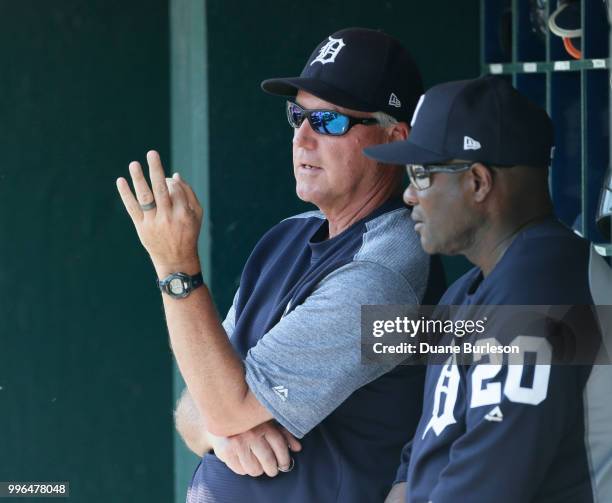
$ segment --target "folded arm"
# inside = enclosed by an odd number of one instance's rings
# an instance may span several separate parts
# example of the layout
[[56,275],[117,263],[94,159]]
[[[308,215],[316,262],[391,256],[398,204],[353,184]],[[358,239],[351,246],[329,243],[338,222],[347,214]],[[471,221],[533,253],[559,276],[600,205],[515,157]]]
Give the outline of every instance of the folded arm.
[[273,421],[266,422],[244,433],[228,437],[221,437],[212,435],[205,430],[202,419],[188,391],[185,389],[177,405],[175,412],[175,420],[176,428],[190,450],[200,457],[213,449],[216,456],[228,466],[231,470],[240,475],[260,476],[264,473],[270,477],[278,475],[279,471],[287,471],[292,465],[291,452],[298,452],[301,448],[301,444],[286,430]]

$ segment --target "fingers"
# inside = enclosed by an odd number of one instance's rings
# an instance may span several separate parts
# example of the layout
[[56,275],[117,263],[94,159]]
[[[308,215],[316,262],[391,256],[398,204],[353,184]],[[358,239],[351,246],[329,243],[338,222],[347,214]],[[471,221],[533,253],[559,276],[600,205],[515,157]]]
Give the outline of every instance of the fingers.
[[143,213],[136,198],[132,192],[126,179],[122,177],[117,179],[116,184],[122,201],[129,215],[133,221],[135,223],[143,219]]
[[[129,164],[129,170],[137,200],[140,205],[144,205],[149,204],[155,201],[153,194],[144,176],[140,163],[134,161]],[[151,211],[153,215],[156,211]]]
[[249,444],[240,442],[239,445],[236,445],[233,450],[237,455],[238,459],[244,470],[249,475],[255,477],[262,475],[264,470],[259,461],[252,451],[253,446],[249,446]]
[[[191,189],[180,177],[170,178],[165,177],[159,154],[155,151],[150,151],[146,154],[151,182],[150,188],[139,162],[134,161],[130,163],[129,169],[136,196],[136,201],[139,207],[137,212],[122,182],[116,182],[125,205],[127,200],[130,204],[130,209],[137,216],[142,216],[143,212],[140,206],[155,203],[158,211],[168,211],[175,205],[184,208],[190,208],[197,209],[190,203],[193,199],[199,209],[199,204]],[[151,216],[157,211],[150,211]]]
[[283,427],[279,427],[279,431],[281,432],[285,439],[287,444],[292,451],[297,452],[301,451],[302,447],[300,442],[287,430]]
[[159,155],[151,150],[147,155],[151,180],[150,185],[139,162],[130,162],[129,169],[133,185],[132,191],[124,178],[117,179],[117,187],[123,202],[135,225],[139,239],[148,253],[157,269],[163,268],[170,264],[191,264],[197,262],[197,243],[202,221],[202,212],[189,206],[189,193],[186,189],[186,185],[177,180],[165,178]]
[[265,473],[270,477],[275,477],[279,472],[279,466],[282,466],[278,459],[276,452],[273,448],[267,437],[261,437],[251,445],[251,450]]
[[216,436],[207,431],[207,436],[210,441],[212,447],[217,458],[224,463],[235,473],[239,475],[246,475],[246,473],[238,458],[237,454],[233,448],[229,438]]
[[201,205],[198,199],[190,185],[185,182],[182,178],[178,172],[173,175],[173,179],[177,181],[181,186],[184,190],[186,195],[189,207],[193,208],[201,217],[202,209]]
[[168,211],[172,206],[163,168],[159,154],[156,151],[152,150],[147,153],[147,160],[153,193],[158,209],[162,211]]
[[291,457],[287,442],[283,434],[277,428],[271,428],[265,433],[265,438],[273,451],[277,466],[281,471],[287,471],[292,463]]
[[239,475],[247,475],[247,473],[236,455],[232,453],[230,454],[224,459],[218,456],[233,472]]
[[187,197],[184,189],[180,183],[173,178],[166,178],[165,181],[172,204],[173,209],[180,210],[182,209],[185,210],[189,209]]
[[291,456],[290,448],[295,451],[301,450],[301,445],[299,441],[283,428],[274,423],[266,423],[247,432],[227,438],[214,437],[217,441],[212,443],[218,457],[234,472],[240,474],[247,474],[254,477],[258,477],[264,473],[270,477],[275,477],[282,471],[290,471],[295,463]]

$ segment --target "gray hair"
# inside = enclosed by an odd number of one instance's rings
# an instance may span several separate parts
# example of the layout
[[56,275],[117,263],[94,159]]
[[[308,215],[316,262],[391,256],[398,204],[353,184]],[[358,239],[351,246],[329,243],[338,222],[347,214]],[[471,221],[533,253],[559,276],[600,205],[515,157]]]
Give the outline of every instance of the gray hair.
[[377,120],[380,126],[384,127],[388,127],[390,126],[398,123],[398,120],[386,113],[381,111],[378,111],[373,113],[373,117]]

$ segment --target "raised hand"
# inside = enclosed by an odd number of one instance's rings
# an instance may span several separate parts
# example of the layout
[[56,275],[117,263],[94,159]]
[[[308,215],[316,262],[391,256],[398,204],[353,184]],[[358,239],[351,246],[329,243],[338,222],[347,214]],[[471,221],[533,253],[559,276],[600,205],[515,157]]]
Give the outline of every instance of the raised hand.
[[[203,214],[202,208],[190,186],[176,174],[171,178],[166,178],[159,155],[156,151],[148,151],[147,156],[151,186],[147,182],[140,164],[135,161],[130,163],[129,169],[135,193],[134,194],[125,178],[118,178],[117,187],[124,205],[133,222],[141,242],[149,254],[159,273],[182,271],[191,274],[199,271],[199,263],[197,245]],[[196,269],[191,271],[185,269]]]

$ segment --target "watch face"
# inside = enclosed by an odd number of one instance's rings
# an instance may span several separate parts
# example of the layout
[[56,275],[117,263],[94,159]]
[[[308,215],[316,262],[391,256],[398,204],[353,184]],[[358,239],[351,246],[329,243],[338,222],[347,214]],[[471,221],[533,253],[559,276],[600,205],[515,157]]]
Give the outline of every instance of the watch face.
[[179,295],[183,294],[185,290],[183,282],[181,278],[174,278],[169,282],[168,286],[169,290],[172,294]]

